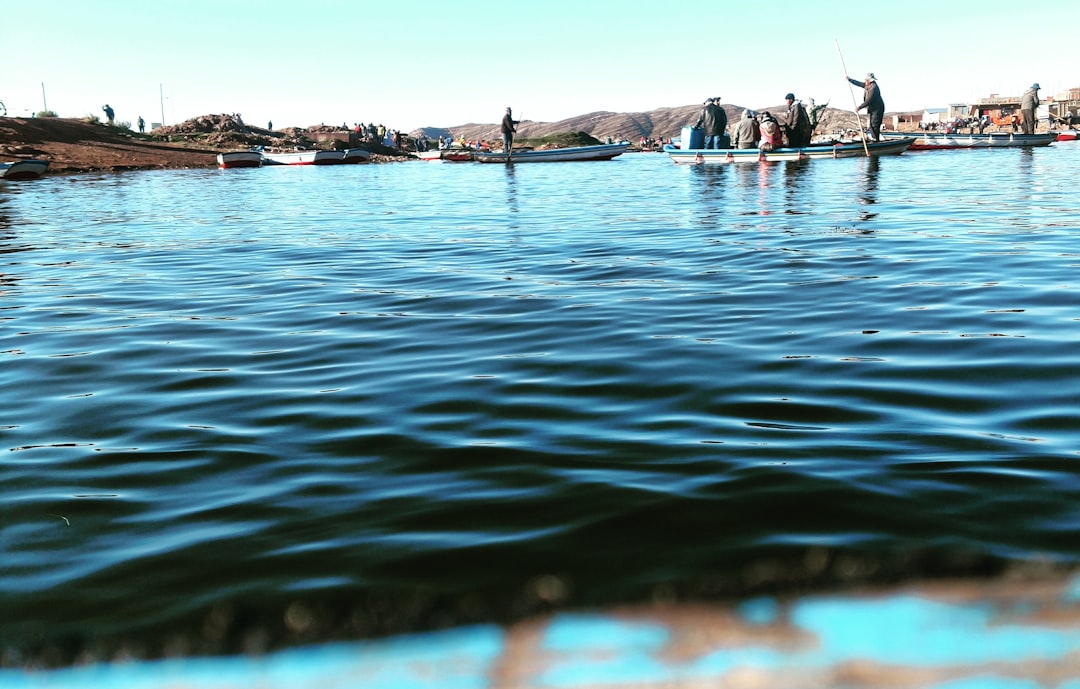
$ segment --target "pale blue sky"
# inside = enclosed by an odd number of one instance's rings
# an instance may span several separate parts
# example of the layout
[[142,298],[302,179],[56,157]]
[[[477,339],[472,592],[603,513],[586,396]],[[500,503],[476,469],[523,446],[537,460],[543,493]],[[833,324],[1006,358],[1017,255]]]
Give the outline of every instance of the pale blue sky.
[[[785,92],[850,109],[852,101],[834,40],[838,40],[851,77],[876,72],[888,110],[911,110],[971,101],[991,93],[1018,94],[1037,80],[1045,97],[1080,84],[1076,29],[1080,14],[1076,0],[1038,0],[1022,6],[1010,1],[878,3],[850,0],[770,0],[764,3],[697,0],[643,4],[626,0],[379,0],[0,0],[0,98],[13,116],[40,111],[44,103],[62,117],[100,116],[103,103],[111,103],[118,120],[158,122],[174,123],[203,114],[241,112],[247,122],[283,126],[376,121],[400,129],[497,121],[508,104],[519,118],[550,121],[595,111],[633,112],[698,103],[716,94],[726,103],[755,108],[781,103]],[[764,24],[787,29],[767,31]]]

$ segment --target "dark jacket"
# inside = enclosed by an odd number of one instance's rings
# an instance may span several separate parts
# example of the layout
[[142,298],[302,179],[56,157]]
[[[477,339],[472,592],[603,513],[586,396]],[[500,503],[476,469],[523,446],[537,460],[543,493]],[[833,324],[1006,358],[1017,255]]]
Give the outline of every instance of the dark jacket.
[[868,113],[873,112],[884,112],[885,108],[878,85],[876,81],[871,81],[867,84],[863,81],[849,78],[850,82],[855,85],[864,86],[864,99],[863,103],[857,106],[856,110],[866,108]]
[[702,128],[704,136],[717,136],[725,133],[727,125],[727,117],[723,108],[713,103],[709,103],[704,108],[699,119],[695,125],[696,128]]
[[809,142],[812,135],[812,126],[808,115],[804,107],[801,103],[796,101],[792,103],[787,112],[783,123],[788,131],[789,137],[793,145],[804,145]]
[[520,122],[512,119],[510,114],[508,113],[502,118],[501,130],[503,134],[510,134],[516,132],[515,126]]

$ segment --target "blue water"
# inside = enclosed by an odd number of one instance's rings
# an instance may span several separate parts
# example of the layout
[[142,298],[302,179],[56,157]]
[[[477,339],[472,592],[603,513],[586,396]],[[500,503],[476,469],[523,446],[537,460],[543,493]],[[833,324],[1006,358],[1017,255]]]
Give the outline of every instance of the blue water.
[[663,154],[626,154],[610,162],[515,166],[409,163],[358,166],[85,174],[0,186],[0,386],[0,664],[15,665],[34,655],[54,664],[89,657],[257,650],[300,642],[507,619],[555,605],[601,605],[653,597],[732,596],[858,581],[989,572],[1011,560],[1076,562],[1080,553],[1080,201],[1075,184],[1080,144],[1060,143],[1045,149],[908,153],[897,157],[704,167],[675,165]]

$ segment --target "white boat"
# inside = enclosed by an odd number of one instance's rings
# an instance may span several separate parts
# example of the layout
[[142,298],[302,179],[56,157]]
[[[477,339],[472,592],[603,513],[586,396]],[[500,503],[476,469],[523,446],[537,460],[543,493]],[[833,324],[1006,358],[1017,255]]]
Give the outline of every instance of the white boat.
[[262,154],[258,151],[248,151],[238,151],[219,153],[217,159],[220,167],[225,169],[232,168],[260,167],[262,163]]
[[927,150],[1017,147],[1046,146],[1056,140],[1056,134],[1052,133],[1026,135],[1007,132],[997,132],[980,134],[946,133],[927,132],[917,133],[881,132],[882,140],[894,140],[915,136],[915,140],[910,147],[912,151]]
[[902,154],[915,139],[909,137],[892,141],[868,142],[864,145],[862,141],[818,144],[799,148],[778,148],[771,151],[764,151],[757,149],[681,149],[669,144],[663,147],[674,163],[689,164],[705,164],[710,165],[743,162],[763,162],[833,158],[845,158]]
[[513,151],[509,156],[505,151],[491,152],[474,151],[471,158],[479,162],[490,163],[556,162],[609,160],[623,153],[629,147],[629,143],[619,143],[577,147],[537,150],[529,150]]
[[451,162],[467,162],[473,159],[472,151],[460,148],[452,148],[454,149],[431,150],[416,153],[416,157],[423,161],[434,162],[442,161]]
[[348,148],[343,153],[343,162],[347,164],[356,164],[370,161],[371,156],[371,152],[366,149],[360,148]]
[[344,163],[344,156],[343,151],[315,150],[278,153],[264,151],[261,153],[263,165],[321,165],[340,164]]
[[11,180],[31,180],[40,178],[44,175],[49,165],[49,161],[37,159],[23,159],[18,161],[4,162],[0,163],[0,178]]

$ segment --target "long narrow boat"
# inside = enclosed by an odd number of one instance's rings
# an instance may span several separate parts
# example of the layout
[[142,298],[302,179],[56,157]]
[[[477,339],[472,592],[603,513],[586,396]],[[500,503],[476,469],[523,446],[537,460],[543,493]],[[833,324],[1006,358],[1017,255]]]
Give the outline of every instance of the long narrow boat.
[[343,153],[343,162],[346,164],[355,164],[367,162],[370,160],[372,153],[366,149],[360,148],[348,148]]
[[1075,130],[1064,130],[1055,132],[1056,136],[1056,141],[1077,141],[1079,132]]
[[282,153],[261,152],[263,165],[327,165],[344,163],[344,156],[343,151],[315,150]]
[[902,154],[914,142],[914,138],[904,138],[892,141],[868,142],[865,146],[861,141],[814,145],[798,148],[780,148],[770,151],[762,151],[758,149],[681,149],[669,144],[663,148],[673,162],[683,164],[704,164],[711,165],[744,162],[764,162],[829,158],[845,158],[874,156]]
[[586,161],[609,160],[623,153],[629,147],[629,143],[619,143],[554,149],[513,151],[509,156],[505,151],[491,152],[476,151],[472,153],[472,159],[484,163],[515,163]]
[[258,167],[262,165],[262,154],[258,151],[231,151],[217,154],[217,159],[220,167],[224,169]]
[[44,175],[49,165],[49,161],[37,159],[24,159],[13,161],[0,163],[0,178],[11,180],[29,180],[38,179]]
[[[933,133],[928,132],[916,134],[915,142],[909,147],[912,151],[923,150],[1018,147],[1047,146],[1056,139],[1056,134],[1051,133],[1026,135],[1007,132],[999,132],[979,134],[945,133]],[[881,132],[883,140],[896,140],[912,136],[912,134],[889,132]]]

